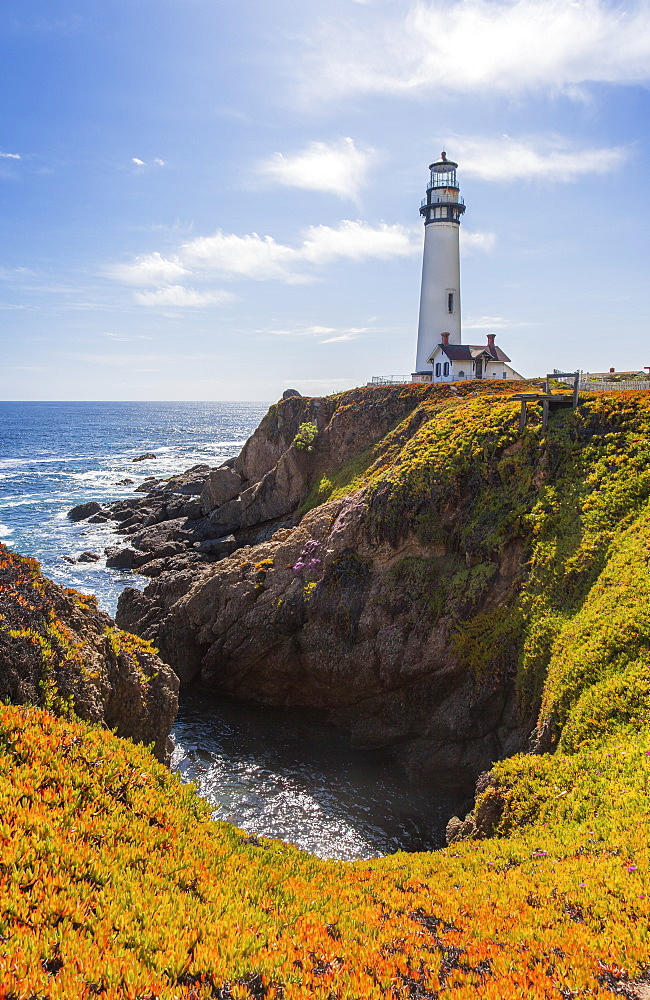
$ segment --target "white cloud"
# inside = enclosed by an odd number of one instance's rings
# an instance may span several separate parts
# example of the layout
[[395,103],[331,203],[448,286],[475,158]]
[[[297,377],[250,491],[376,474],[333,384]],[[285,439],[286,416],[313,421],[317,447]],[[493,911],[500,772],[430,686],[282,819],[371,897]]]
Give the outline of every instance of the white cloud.
[[177,257],[165,258],[158,251],[154,253],[138,257],[132,264],[121,264],[112,266],[109,270],[111,276],[125,283],[138,286],[159,285],[175,281],[189,273]]
[[[387,260],[420,253],[422,244],[421,235],[413,228],[382,223],[375,227],[363,222],[347,220],[335,227],[314,225],[303,232],[302,241],[295,246],[279,243],[274,238],[253,233],[242,236],[220,232],[210,236],[196,238],[178,248],[176,253],[164,258],[158,251],[140,257],[130,264],[118,264],[106,269],[110,277],[141,289],[135,293],[137,303],[148,306],[181,308],[221,304],[234,299],[230,293],[205,286],[217,276],[225,279],[278,280],[290,284],[305,283],[315,280],[318,270],[337,261]],[[315,335],[332,334],[339,339],[346,339],[366,331],[315,329]],[[190,279],[203,288],[189,288],[179,282]]]
[[461,226],[460,231],[460,251],[462,256],[468,256],[475,252],[484,252],[488,253],[493,250],[496,242],[496,237],[494,233],[477,231],[473,232]]
[[[138,157],[132,157],[131,160],[132,163],[139,167],[147,166],[147,162]],[[151,162],[156,165],[161,167],[166,165],[166,161],[160,158],[154,158]]]
[[324,22],[315,49],[302,69],[304,92],[313,98],[359,92],[402,94],[490,91],[506,94],[542,89],[563,91],[575,96],[581,87],[597,81],[619,84],[645,82],[650,79],[650,19],[647,0],[633,0],[627,10],[600,0],[480,0],[414,0],[404,16],[401,3],[381,17],[376,8],[357,6],[357,16]]
[[140,291],[135,293],[135,298],[138,303],[146,306],[183,308],[188,307],[202,307],[210,305],[221,304],[233,300],[234,296],[230,293],[223,291],[210,291],[202,292],[180,285],[170,285],[151,291]]
[[386,260],[395,257],[408,256],[421,250],[421,240],[416,242],[412,229],[398,224],[388,225],[382,222],[377,228],[362,222],[345,221],[335,228],[323,225],[310,227],[305,232],[305,240],[300,251],[304,260],[316,265],[322,265],[337,260],[351,260],[359,262],[364,259],[377,258]]
[[318,325],[313,325],[304,328],[263,330],[258,332],[271,334],[275,336],[311,337],[318,338],[321,344],[352,340],[370,331],[374,328],[368,327],[335,328]]
[[183,258],[196,266],[210,269],[226,276],[260,279],[278,278],[286,280],[301,280],[299,276],[293,274],[292,269],[297,257],[297,251],[291,247],[278,243],[270,236],[261,237],[256,233],[243,236],[228,234],[219,231],[211,237],[199,237],[182,246],[179,252]]
[[19,160],[21,159],[21,155],[19,154],[3,152],[0,152],[0,158],[3,158]]
[[371,156],[375,151],[358,149],[351,138],[345,138],[336,143],[313,142],[304,150],[292,155],[275,154],[274,158],[262,169],[261,174],[270,181],[286,186],[331,193],[356,201],[366,178]]
[[497,138],[459,135],[450,138],[454,156],[461,164],[463,174],[477,176],[484,180],[507,182],[523,179],[544,179],[554,182],[570,182],[587,173],[608,173],[622,167],[628,156],[628,150],[623,147],[605,147],[579,148],[565,138],[555,135],[547,136],[541,135],[516,139],[506,135]]
[[203,268],[207,268],[227,277],[243,277],[259,280],[275,279],[295,283],[313,280],[312,268],[320,267],[338,260],[388,259],[399,256],[408,256],[420,250],[422,242],[416,240],[411,229],[398,224],[373,227],[364,222],[344,220],[337,227],[313,226],[304,231],[302,243],[295,247],[276,242],[271,236],[260,237],[257,233],[244,236],[219,232],[209,237],[200,237],[181,247],[179,257],[184,261]]

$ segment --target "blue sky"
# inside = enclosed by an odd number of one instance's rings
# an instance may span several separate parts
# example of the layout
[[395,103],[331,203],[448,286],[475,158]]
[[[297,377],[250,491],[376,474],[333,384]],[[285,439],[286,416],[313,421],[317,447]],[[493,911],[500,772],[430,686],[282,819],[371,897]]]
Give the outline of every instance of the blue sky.
[[275,399],[287,385],[317,395],[364,383],[374,375],[409,374],[414,362],[423,233],[418,211],[431,161],[444,149],[459,162],[460,187],[468,205],[462,228],[463,339],[481,343],[490,331],[526,376],[559,369],[629,369],[650,365],[648,283],[649,237],[650,5],[612,5],[596,0],[416,0],[264,0],[23,0],[0,13],[0,221],[1,397],[7,399]]

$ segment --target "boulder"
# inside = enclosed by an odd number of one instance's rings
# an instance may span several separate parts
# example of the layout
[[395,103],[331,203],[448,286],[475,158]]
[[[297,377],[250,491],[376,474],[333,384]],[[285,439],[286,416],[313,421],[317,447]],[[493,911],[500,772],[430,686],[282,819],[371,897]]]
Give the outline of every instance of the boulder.
[[301,397],[301,394],[297,390],[290,388],[284,391],[282,395],[282,399],[288,399],[292,397]]
[[155,460],[157,456],[152,452],[148,452],[136,457],[131,460],[135,463],[147,460]]
[[181,474],[172,477],[165,482],[165,489],[188,496],[198,496],[202,491],[206,482],[208,475],[212,471],[210,466],[206,464],[199,464]]
[[[237,498],[229,501],[211,512],[209,516],[209,520],[215,529],[219,529],[221,534],[225,534],[238,529],[245,524],[243,504],[241,498]],[[214,532],[219,535],[219,530]]]
[[222,466],[212,471],[205,482],[199,499],[205,513],[211,512],[239,495],[243,487],[243,480],[230,466]]
[[165,482],[163,479],[157,477],[149,476],[138,486],[135,488],[135,492],[141,492],[148,493]]
[[92,563],[96,562],[100,560],[100,555],[94,552],[86,550],[84,551],[78,556],[76,561],[79,563]]
[[151,553],[147,553],[136,550],[130,547],[123,548],[117,547],[110,547],[105,550],[107,558],[106,562],[106,566],[110,568],[125,569],[135,569],[147,562],[152,558]]
[[199,551],[211,556],[228,556],[240,546],[234,535],[230,535],[217,539],[206,540],[195,544]]
[[101,509],[101,505],[93,500],[89,502],[80,504],[72,508],[67,515],[69,519],[76,522],[87,518],[98,513]]
[[89,517],[87,522],[97,524],[107,523],[111,519],[105,515],[103,511]]

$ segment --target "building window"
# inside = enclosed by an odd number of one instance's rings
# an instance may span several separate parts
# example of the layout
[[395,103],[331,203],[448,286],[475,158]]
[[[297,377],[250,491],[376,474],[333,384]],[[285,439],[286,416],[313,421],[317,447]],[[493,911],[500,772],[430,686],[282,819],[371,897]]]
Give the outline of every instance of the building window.
[[507,378],[507,373],[504,369],[502,376],[504,379]]
[[448,313],[451,314],[454,312],[454,292],[448,292],[448,301],[447,305]]
[[435,373],[436,377],[439,377],[441,373],[441,365],[440,363],[436,363],[435,368]]
[[443,368],[443,375],[448,377],[449,373],[449,362],[445,362]]
[[459,379],[463,379],[465,378],[465,374],[463,370],[458,371],[458,375]]

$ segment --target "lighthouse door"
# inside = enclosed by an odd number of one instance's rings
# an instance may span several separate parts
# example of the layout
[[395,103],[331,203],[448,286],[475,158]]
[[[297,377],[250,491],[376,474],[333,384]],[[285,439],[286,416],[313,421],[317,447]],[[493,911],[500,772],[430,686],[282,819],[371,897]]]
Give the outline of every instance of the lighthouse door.
[[475,362],[475,378],[479,379],[483,377],[483,358],[477,358]]

